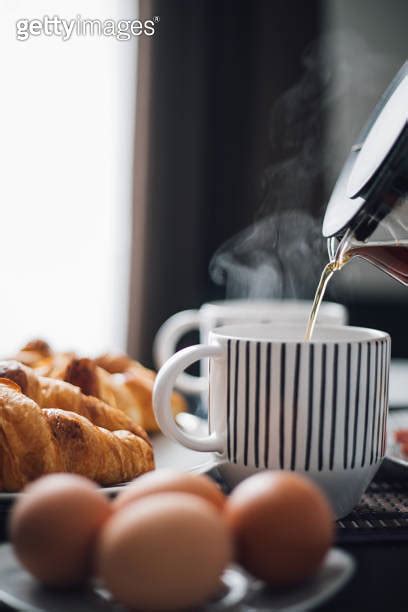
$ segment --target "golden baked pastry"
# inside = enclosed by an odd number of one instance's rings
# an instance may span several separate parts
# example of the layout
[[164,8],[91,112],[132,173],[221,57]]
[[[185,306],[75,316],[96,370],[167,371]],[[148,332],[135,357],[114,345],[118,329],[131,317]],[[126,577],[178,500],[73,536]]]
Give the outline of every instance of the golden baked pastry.
[[51,357],[51,349],[47,342],[43,340],[39,339],[34,339],[26,344],[13,358],[14,359],[28,366],[33,367],[41,360]]
[[76,355],[72,352],[57,352],[53,351],[48,343],[41,339],[34,339],[29,342],[10,359],[12,359],[37,370],[41,374],[47,376],[55,368],[62,368],[71,358]]
[[[155,431],[160,430],[154,416],[152,405],[152,397],[155,378],[156,374],[138,362],[123,354],[115,354],[105,353],[95,359],[95,363],[103,369],[112,374],[117,384],[124,392],[117,405],[128,414],[132,414],[133,406],[137,405],[142,413],[144,426],[149,431]],[[186,400],[178,392],[173,392],[171,398],[173,413],[175,415],[188,409]]]
[[154,468],[153,453],[151,445],[146,437],[127,431],[111,431],[94,425],[86,418],[76,413],[53,408],[43,409],[21,391],[17,384],[7,379],[0,379],[0,490],[19,491],[29,482],[42,475],[54,472],[71,472],[86,476],[103,485],[112,485],[135,477]]
[[140,363],[132,359],[128,356],[124,354],[118,353],[117,354],[105,353],[95,359],[95,364],[112,374],[118,373],[122,373],[128,370],[132,369],[136,367],[143,367]]
[[[112,387],[112,380],[111,375],[96,365],[94,360],[87,358],[77,358],[73,357],[60,367],[55,367],[52,371],[50,375],[55,378],[68,382],[80,388],[83,393],[88,396],[94,396],[113,406],[117,407],[115,393]],[[139,418],[135,419],[136,422],[141,422],[141,414]]]
[[[34,340],[21,349],[17,355],[20,361],[34,369],[40,375],[68,382],[80,388],[84,395],[93,396],[122,411],[149,432],[159,431],[159,427],[154,416],[152,402],[153,388],[156,374],[125,354],[103,354],[95,359],[79,358],[73,353],[67,352],[53,352],[47,343],[42,340]],[[187,403],[179,393],[173,391],[172,398],[172,406],[174,415],[187,410]]]
[[148,437],[144,429],[123,412],[115,407],[109,405],[95,397],[83,395],[79,387],[63,381],[46,377],[38,376],[34,370],[18,362],[9,360],[0,362],[0,377],[12,381],[18,385],[22,393],[31,399],[41,408],[56,408],[76,413],[86,418],[93,424],[111,431],[120,430],[127,430],[148,441]]
[[[152,397],[155,378],[155,373],[135,362],[127,361],[136,364],[126,371],[111,373],[97,365],[101,361],[84,358],[80,359],[71,359],[61,370],[53,370],[52,375],[79,387],[84,394],[94,396],[121,410],[137,423],[141,424],[143,428],[150,432],[159,430],[152,408]],[[174,414],[187,410],[186,400],[175,391],[172,395],[172,406]]]

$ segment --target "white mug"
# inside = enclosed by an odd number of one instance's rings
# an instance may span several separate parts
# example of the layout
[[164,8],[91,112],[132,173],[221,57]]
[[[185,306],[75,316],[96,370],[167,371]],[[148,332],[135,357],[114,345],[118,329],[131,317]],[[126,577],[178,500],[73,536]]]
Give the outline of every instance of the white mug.
[[[190,449],[215,453],[220,471],[231,486],[260,468],[294,470],[308,475],[326,492],[338,519],[351,511],[374,476],[385,453],[390,353],[390,336],[384,332],[357,327],[323,326],[316,328],[312,341],[304,342],[304,326],[241,325],[220,327],[210,333],[209,344],[192,346],[179,351],[161,369],[156,380],[153,399],[156,418],[164,434]],[[177,376],[195,361],[209,357],[209,436],[196,437],[181,430],[174,421],[170,399]]]
[[[187,310],[177,313],[169,318],[160,328],[154,341],[153,350],[155,363],[158,369],[175,353],[177,344],[184,334],[193,331],[198,330],[200,334],[200,342],[207,343],[210,331],[218,327],[225,325],[244,322],[249,323],[302,324],[306,326],[313,302],[305,300],[255,300],[237,299],[233,300],[216,301],[204,304],[199,310]],[[324,324],[343,325],[347,323],[347,310],[343,305],[325,301],[320,306],[317,323]],[[187,393],[199,395],[206,389],[207,383],[204,375],[206,364],[202,363],[201,376],[194,376],[184,372],[180,374],[177,383],[177,388]]]

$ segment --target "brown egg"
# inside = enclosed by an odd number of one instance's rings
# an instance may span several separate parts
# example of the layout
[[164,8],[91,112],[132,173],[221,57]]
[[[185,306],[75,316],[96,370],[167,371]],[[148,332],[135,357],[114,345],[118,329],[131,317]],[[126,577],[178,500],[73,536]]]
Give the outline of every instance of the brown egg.
[[224,507],[226,498],[218,486],[211,479],[206,476],[189,473],[183,473],[168,469],[161,469],[143,475],[135,480],[122,491],[114,501],[114,508],[119,509],[131,502],[138,500],[148,495],[166,492],[173,492],[188,493],[196,495],[205,499],[220,510]]
[[24,494],[13,507],[9,524],[10,537],[16,554],[21,563],[35,578],[46,584],[56,586],[68,586],[84,582],[92,571],[93,555],[97,532],[112,513],[111,505],[94,483],[82,477],[69,474],[55,474],[43,477],[26,487]]
[[160,493],[127,505],[113,515],[100,534],[98,550],[98,562],[99,574],[105,585],[119,602],[129,607],[144,610],[177,610],[197,606],[216,593],[219,587],[219,576],[232,558],[232,546],[230,533],[221,514],[210,503],[190,494],[180,493]]
[[276,586],[293,584],[301,581],[311,575],[317,570],[333,541],[334,529],[334,519],[330,506],[321,491],[308,479],[291,472],[262,472],[246,480],[236,487],[227,501],[225,508],[225,517],[235,536],[238,561],[251,573],[256,577]]

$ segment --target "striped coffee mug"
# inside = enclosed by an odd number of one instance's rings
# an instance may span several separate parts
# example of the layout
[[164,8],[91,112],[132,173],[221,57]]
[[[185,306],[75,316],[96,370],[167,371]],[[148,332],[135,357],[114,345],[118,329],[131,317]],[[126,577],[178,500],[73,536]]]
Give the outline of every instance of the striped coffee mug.
[[[223,477],[232,486],[255,471],[261,469],[279,469],[294,470],[308,475],[324,490],[331,502],[337,517],[344,516],[351,511],[374,476],[385,454],[390,352],[390,337],[385,332],[355,327],[321,326],[317,328],[311,342],[304,342],[304,326],[275,326],[267,324],[223,326],[211,332],[208,345],[198,345],[181,350],[166,362],[157,376],[154,392],[154,407],[157,420],[164,434],[193,450],[215,452]],[[178,427],[172,416],[170,398],[177,376],[197,359],[209,358],[209,436],[202,438],[186,433]]]

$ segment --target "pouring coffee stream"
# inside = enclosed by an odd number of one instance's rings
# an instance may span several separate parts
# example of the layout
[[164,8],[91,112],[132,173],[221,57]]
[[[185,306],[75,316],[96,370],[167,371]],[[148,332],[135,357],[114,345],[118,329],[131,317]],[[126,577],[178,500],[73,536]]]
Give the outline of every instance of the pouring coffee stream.
[[316,291],[308,321],[305,336],[305,341],[310,341],[312,337],[319,309],[323,299],[326,289],[328,283],[331,278],[338,267],[335,262],[329,262],[324,268]]
[[[327,286],[334,273],[342,268],[350,259],[353,256],[352,249],[344,248],[344,244],[343,241],[332,258],[324,267],[317,287],[307,325],[305,336],[305,341],[310,341],[312,337],[320,306],[323,300]],[[348,240],[344,241],[347,245]]]
[[351,150],[331,195],[324,219],[322,233],[328,240],[329,262],[324,269],[315,296],[305,338],[311,340],[318,312],[327,284],[335,271],[340,269],[355,256],[365,259],[398,281],[408,286],[408,68],[407,61],[399,71],[379,101]]

